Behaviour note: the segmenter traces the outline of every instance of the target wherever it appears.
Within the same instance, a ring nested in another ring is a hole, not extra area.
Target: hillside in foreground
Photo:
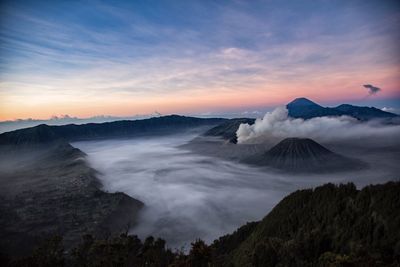
[[[382,185],[367,186],[361,190],[357,190],[354,184],[338,185],[329,184],[313,189],[299,190],[286,197],[262,220],[251,231],[240,229],[231,235],[224,236],[213,244],[221,261],[234,266],[397,266],[400,262],[400,202],[400,182],[390,182]],[[243,242],[230,242],[235,239]]]
[[[31,253],[32,249],[41,243],[41,239],[56,234],[63,237],[63,245],[67,248],[72,247],[78,244],[83,234],[89,233],[95,236],[103,236],[109,232],[119,233],[129,225],[135,223],[139,212],[144,205],[141,201],[134,199],[123,193],[109,193],[101,190],[101,184],[96,175],[96,171],[89,166],[84,153],[78,149],[65,142],[60,141],[48,145],[24,146],[17,146],[12,149],[7,149],[0,146],[0,176],[0,254],[5,253],[14,257],[20,257]]]
[[[30,257],[9,264],[13,266],[176,266],[399,266],[400,258],[400,182],[389,182],[382,185],[373,185],[357,190],[354,184],[338,185],[328,184],[312,189],[299,190],[287,196],[261,221],[246,224],[231,234],[221,237],[209,246],[200,240],[194,242],[188,255],[167,249],[165,241],[151,237],[142,242],[137,237],[124,234],[118,237],[96,240],[89,235],[84,237],[82,243],[66,256],[62,249],[60,239],[54,238],[49,240]]]

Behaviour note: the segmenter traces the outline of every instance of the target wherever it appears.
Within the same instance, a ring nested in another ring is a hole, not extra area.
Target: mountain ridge
[[[286,105],[290,117],[297,118],[310,119],[315,117],[328,116],[342,116],[344,115],[351,116],[359,120],[365,121],[367,120],[381,118],[393,118],[398,116],[398,115],[378,109],[374,107],[358,106],[347,104],[342,104],[335,107],[325,107],[321,106],[310,100],[306,98],[302,97],[303,98],[297,98]]]
[[[97,171],[90,167],[86,159],[85,153],[66,142],[45,143],[31,146],[23,146],[0,154],[0,251],[15,256],[19,256],[29,254],[35,246],[39,244],[41,239],[56,233],[64,238],[64,247],[68,249],[80,242],[82,235],[89,233],[98,236],[103,236],[104,232],[119,233],[129,224],[134,225],[137,221],[138,214],[144,205],[144,203],[121,192],[111,193],[102,191],[101,181],[96,177]]]
[[[335,107],[324,107],[304,97],[299,97],[290,102],[286,105],[289,117],[296,118],[309,119],[317,117],[330,116],[344,116],[344,115],[353,117],[361,121],[367,121],[373,119],[382,119],[383,123],[398,123],[390,120],[394,118],[400,118],[400,116],[393,113],[383,111],[374,107],[363,107],[346,104],[342,104]],[[232,143],[237,143],[237,139],[236,132],[241,123],[247,123],[251,125],[255,122],[255,119],[247,118],[238,118],[236,119],[231,119],[220,124],[206,132],[204,135],[209,136],[218,136]]]
[[[110,138],[129,137],[141,135],[150,135],[160,133],[166,134],[192,127],[211,125],[217,125],[227,120],[222,118],[200,118],[175,115],[170,115],[166,116],[138,120],[128,120],[100,123],[91,123],[79,125],[74,124],[70,124],[59,126],[51,126],[44,124],[28,128],[20,129],[0,134],[0,145],[27,145],[53,142],[63,140],[67,142],[74,141]]]

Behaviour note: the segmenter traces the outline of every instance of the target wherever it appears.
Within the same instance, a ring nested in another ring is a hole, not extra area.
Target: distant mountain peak
[[[376,108],[372,107],[364,107],[347,104],[342,104],[336,107],[325,107],[321,106],[306,98],[302,97],[303,98],[297,98],[288,104],[287,105],[288,113],[290,117],[296,118],[309,119],[317,117],[332,116],[340,116],[344,115],[351,116],[359,120],[363,121],[372,119],[383,118],[387,119],[393,118],[398,116],[392,113],[386,112]]]
[[[302,97],[301,98],[297,98],[292,101],[287,105],[290,106],[316,106],[320,107],[321,106],[312,101],[306,98]]]

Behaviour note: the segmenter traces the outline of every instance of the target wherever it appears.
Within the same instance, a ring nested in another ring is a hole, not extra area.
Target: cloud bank
[[[96,1],[88,5],[80,1],[53,1],[40,4],[35,1],[2,1],[7,3],[0,10],[2,21],[0,32],[1,75],[0,94],[2,112],[0,118],[5,119],[20,117],[47,117],[54,113],[68,113],[84,116],[88,114],[121,114],[148,113],[156,108],[164,113],[218,111],[224,106],[237,108],[271,105],[302,95],[319,95],[321,100],[345,95],[352,98],[358,97],[366,77],[385,88],[385,97],[396,96],[398,71],[398,65],[396,60],[398,39],[398,8],[381,8],[389,5],[376,1],[367,5],[362,1],[344,1],[339,5],[329,1],[306,1],[300,5],[276,1],[253,4],[246,1],[189,1],[142,3],[138,1],[113,1],[113,4]],[[360,19],[365,11],[374,13],[373,19]],[[150,10],[159,10],[157,16],[146,16]],[[66,9],[74,11],[65,16]],[[321,91],[320,88],[336,88]]]
[[[397,108],[389,107],[384,107],[380,110],[387,112],[398,114],[399,114],[399,110]]]
[[[361,122],[350,116],[326,117],[318,117],[307,120],[290,118],[286,107],[279,107],[268,113],[261,119],[257,119],[253,125],[245,124],[241,124],[237,131],[238,143],[274,143],[284,138],[291,137],[298,137],[311,138],[323,142],[350,140],[356,140],[361,141],[367,138],[371,138],[377,142],[390,142],[395,140],[400,134],[400,125],[388,125],[384,124],[379,121]]]
[[[260,219],[285,195],[296,188],[295,182],[289,184],[280,176],[267,175],[261,171],[247,166],[199,155],[193,154],[175,147],[192,139],[198,134],[181,136],[137,139],[83,142],[72,144],[87,153],[90,164],[101,173],[98,177],[104,186],[105,190],[112,192],[124,192],[131,196],[144,202],[145,207],[136,226],[132,229],[132,233],[137,234],[141,239],[151,235],[166,239],[168,245],[172,248],[190,247],[190,243],[198,237],[210,243],[219,236],[231,232],[248,221],[252,221]]]
[[[236,229],[247,222],[261,219],[286,195],[294,190],[316,186],[329,182],[338,183],[352,181],[358,186],[398,179],[399,167],[397,160],[398,153],[384,147],[378,155],[375,149],[368,153],[346,146],[347,151],[354,152],[371,165],[371,169],[360,172],[348,172],[344,174],[324,174],[290,175],[268,169],[261,169],[216,157],[197,154],[179,147],[196,137],[198,133],[150,138],[139,138],[124,140],[109,140],[81,142],[72,144],[87,153],[89,162],[99,173],[98,177],[107,191],[114,192],[123,192],[145,203],[145,207],[138,220],[138,224],[130,232],[144,238],[151,235],[165,239],[170,248],[190,247],[190,243],[198,237],[209,243],[215,239]],[[220,146],[213,149],[220,151]]]

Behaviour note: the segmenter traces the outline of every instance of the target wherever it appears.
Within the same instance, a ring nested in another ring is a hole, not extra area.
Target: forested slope
[[[336,186],[331,183],[314,189],[300,190],[287,196],[261,221],[241,244],[232,250],[225,251],[225,264],[232,264],[236,266],[327,266],[331,264],[347,264],[351,266],[398,266],[400,257],[400,182],[391,182],[383,185],[368,186],[360,191],[352,184]],[[214,247],[228,246],[224,243],[229,242],[229,235],[214,243]],[[239,231],[236,235],[241,235]]]
[[[188,254],[171,251],[163,240],[149,237],[142,243],[137,237],[124,234],[119,237],[98,240],[86,235],[81,244],[67,255],[63,252],[59,238],[51,239],[31,256],[16,262],[7,262],[11,266],[169,266],[180,267],[237,266],[400,266],[400,182],[390,182],[385,184],[368,186],[358,191],[354,184],[338,185],[328,184],[312,189],[299,190],[286,197],[261,221],[246,224],[231,234],[221,237],[209,246],[200,240],[195,240]]]

